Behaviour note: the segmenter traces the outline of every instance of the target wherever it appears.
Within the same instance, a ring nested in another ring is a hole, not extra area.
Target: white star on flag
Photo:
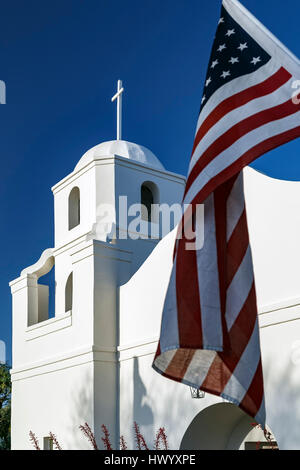
[[[210,84],[212,80],[211,81],[211,77],[209,77],[206,81],[205,85],[206,87]]]
[[[230,29],[232,30],[227,30],[226,34],[224,35],[229,37],[234,34],[235,34],[235,29]]]
[[[207,96],[203,95],[201,102],[202,105],[204,101],[205,101],[206,97]]]
[[[223,71],[222,75],[221,73],[221,78],[225,78],[224,79],[232,74],[230,74],[230,71]]]
[[[234,64],[239,62],[239,59],[237,57],[233,58],[235,57],[230,57],[232,58],[228,61],[232,64]]]
[[[226,50],[226,44],[221,44],[223,45],[220,45],[217,51],[220,52],[222,52],[225,48]]]
[[[254,64],[255,65],[259,62],[261,62],[261,58],[259,57],[253,57],[252,62],[251,60],[251,64]]]
[[[219,24],[224,23],[224,19],[225,18],[221,17],[218,23]]]
[[[248,48],[247,42],[243,44],[241,43],[239,47],[237,48],[242,51],[247,48]]]
[[[220,64],[219,63],[218,60],[214,60],[211,65],[211,68],[214,69],[216,65]]]

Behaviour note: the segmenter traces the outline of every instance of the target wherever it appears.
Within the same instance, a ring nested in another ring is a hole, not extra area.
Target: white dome
[[[79,161],[75,168],[75,171],[79,170],[92,161],[99,160],[106,157],[114,155],[119,156],[133,160],[146,165],[160,170],[164,170],[163,166],[154,154],[148,149],[142,146],[129,142],[122,140],[116,140],[112,141],[104,142],[97,145],[86,152]]]

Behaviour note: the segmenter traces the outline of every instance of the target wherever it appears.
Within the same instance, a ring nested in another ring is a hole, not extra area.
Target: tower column
[[[74,307],[73,314],[74,322],[79,321],[82,325],[81,332],[85,330],[84,321],[91,327],[88,337],[91,342],[93,353],[93,373],[94,387],[93,391],[94,431],[96,436],[100,439],[102,423],[107,425],[118,449],[119,442],[119,402],[120,398],[119,377],[119,357],[118,353],[119,337],[119,309],[118,300],[119,286],[127,276],[131,268],[131,252],[110,244],[93,239],[86,242],[84,246],[78,247],[71,252],[74,283]]]
[[[38,323],[38,287],[37,276],[33,274],[26,274],[9,283],[11,289],[12,297],[13,323],[13,347],[14,363],[18,362],[18,347],[19,349],[21,340],[23,344],[25,329],[29,326]]]

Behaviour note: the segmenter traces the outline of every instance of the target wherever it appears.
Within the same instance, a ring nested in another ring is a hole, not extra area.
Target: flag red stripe
[[[210,146],[202,155],[197,162],[190,173],[186,184],[185,195],[188,191],[195,180],[204,168],[221,153],[234,144],[235,142],[248,133],[264,125],[276,120],[282,119],[299,111],[300,105],[295,105],[290,98],[289,100],[272,108],[267,109],[253,115],[236,124],[230,129],[217,139]]]
[[[208,372],[201,386],[201,390],[206,391],[209,393],[216,394],[220,395],[231,375],[231,371],[226,367],[219,352],[216,356],[213,362],[210,367]]]
[[[177,304],[178,326],[180,347],[185,348],[199,349],[203,348],[202,339],[201,309],[200,302],[196,254],[196,250],[186,250],[186,239],[183,234],[183,238],[179,241],[178,246],[176,266],[176,288]],[[185,292],[184,296],[180,293]]]
[[[223,353],[218,353],[212,364],[202,385],[206,389],[213,389],[218,390],[219,393],[222,393],[239,361],[241,356],[246,348],[255,326],[256,320],[256,298],[254,282],[242,309],[236,321],[231,328],[230,333],[231,351]]]
[[[228,113],[244,105],[253,100],[272,93],[285,84],[291,77],[290,73],[282,67],[277,72],[264,81],[231,96],[219,104],[208,116],[200,127],[196,135],[192,152],[192,156],[200,141],[213,126]]]
[[[236,320],[230,329],[231,347],[234,352],[237,356],[238,361],[247,345],[252,334],[257,318],[256,294],[254,280],[252,286],[250,290],[247,298]],[[231,370],[233,371],[237,364],[237,362],[231,362]]]
[[[228,288],[240,265],[245,255],[249,245],[249,238],[248,231],[246,213],[245,208],[227,244],[227,288]]]
[[[182,349],[177,350],[173,358],[165,371],[165,375],[177,380],[180,381],[182,380],[193,358],[195,351],[190,349],[184,349],[180,348]]]
[[[161,352],[160,342],[159,340],[158,344],[155,356],[155,358],[159,356],[160,356]]]
[[[251,384],[244,398],[240,404],[240,408],[244,410],[247,413],[255,417],[262,403],[263,397],[263,378],[262,365],[260,360]]]
[[[226,237],[227,229],[227,199],[238,176],[236,175],[222,185],[221,185],[215,190],[214,195],[215,228],[216,232],[217,259],[218,263],[219,290],[220,294],[221,315],[223,339],[223,350],[228,350],[230,347],[229,337],[225,321],[226,305],[226,290],[227,286],[226,281],[226,255],[227,235]]]

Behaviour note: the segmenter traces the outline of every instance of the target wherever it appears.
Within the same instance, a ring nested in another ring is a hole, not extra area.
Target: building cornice
[[[119,346],[117,348],[98,345],[86,346],[72,352],[68,352],[55,356],[49,357],[42,361],[37,361],[29,364],[25,364],[11,370],[12,382],[54,372],[68,368],[74,367],[89,363],[105,362],[116,363],[128,360],[137,357],[148,355],[154,355],[157,346],[158,338],[152,338],[139,343],[134,343],[130,345]]]
[[[145,164],[116,155],[111,155],[113,156],[102,157],[98,160],[96,160],[89,162],[82,168],[69,174],[59,182],[52,187],[51,189],[54,194],[61,190],[66,186],[73,182],[84,174],[97,166],[104,165],[111,165],[116,164],[120,166],[129,167],[133,167],[137,170],[142,171],[147,173],[164,179],[177,180],[183,185],[185,185],[186,179],[184,176],[165,170],[153,168]]]

